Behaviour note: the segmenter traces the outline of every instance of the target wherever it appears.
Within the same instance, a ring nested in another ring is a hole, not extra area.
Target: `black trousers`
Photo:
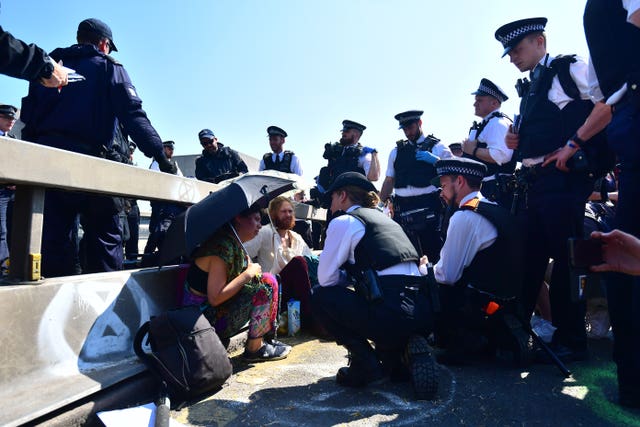
[[[407,235],[420,255],[427,255],[430,262],[435,264],[439,259],[443,241],[441,231],[443,208],[438,191],[430,194],[410,197],[395,196],[394,201],[394,220],[401,225]]]
[[[367,340],[374,341],[377,352],[403,352],[411,334],[417,333],[426,334],[431,332],[433,325],[432,309],[425,292],[418,289],[409,289],[411,280],[406,276],[381,276],[383,301],[371,304],[354,291],[348,288],[336,286],[314,288],[311,300],[313,313],[321,323],[336,339],[337,343],[343,345],[352,353],[352,357],[365,361],[378,360],[378,356],[374,353]]]
[[[523,303],[526,315],[530,315],[533,311],[550,257],[554,259],[550,288],[550,298],[553,322],[557,329],[553,339],[577,350],[586,349],[585,314],[585,304],[572,298],[572,287],[578,287],[577,282],[572,282],[570,275],[568,251],[568,238],[583,238],[584,209],[587,198],[593,187],[593,181],[581,174],[564,173],[551,165],[544,168],[536,167],[529,181],[530,186],[526,195],[526,208],[520,212],[525,240],[525,266],[523,288]]]

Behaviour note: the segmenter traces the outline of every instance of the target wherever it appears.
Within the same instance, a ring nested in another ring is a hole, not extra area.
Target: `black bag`
[[[172,401],[185,401],[212,391],[219,388],[232,375],[232,367],[226,349],[221,342],[214,329],[197,306],[187,306],[167,311],[153,317],[139,328],[134,340],[134,351],[143,362],[168,385]],[[152,352],[148,353],[142,349],[143,340],[147,334]]]

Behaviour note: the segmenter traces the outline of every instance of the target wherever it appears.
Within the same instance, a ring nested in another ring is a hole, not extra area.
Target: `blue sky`
[[[112,55],[123,63],[143,100],[143,107],[162,138],[176,141],[176,154],[197,154],[201,149],[196,136],[200,128],[212,128],[222,143],[258,158],[269,149],[265,129],[273,123],[289,132],[285,147],[300,155],[307,180],[311,180],[324,163],[322,156],[324,143],[339,140],[342,119],[352,119],[368,126],[360,142],[378,149],[384,172],[388,155],[396,140],[404,137],[392,116],[408,109],[424,109],[423,128],[448,144],[464,139],[473,120],[472,94],[484,76],[501,86],[511,98],[503,105],[503,111],[512,116],[519,104],[513,85],[521,75],[506,57],[501,59],[502,48],[493,35],[498,26],[516,19],[537,16],[548,16],[548,49],[551,54],[574,53],[587,57],[582,21],[584,0],[539,0],[535,2],[514,0],[438,2],[405,0],[243,1],[181,0],[91,2],[75,0],[48,2],[25,0],[1,0],[0,25],[15,36],[48,50],[74,43],[78,22],[92,16],[109,23],[119,50]],[[27,90],[27,83],[0,75],[0,101],[18,105]],[[135,161],[145,168],[151,162],[138,153]]]

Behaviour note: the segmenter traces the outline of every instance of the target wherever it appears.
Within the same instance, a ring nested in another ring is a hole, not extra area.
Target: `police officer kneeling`
[[[421,288],[422,280],[418,268],[418,254],[400,226],[375,208],[379,200],[374,186],[359,172],[346,172],[337,177],[327,191],[327,197],[331,197],[331,210],[334,216],[328,226],[325,246],[320,258],[318,270],[319,286],[314,289],[312,297],[312,309],[321,323],[350,353],[350,364],[338,371],[336,378],[338,384],[349,387],[360,387],[381,382],[388,376],[393,380],[412,380],[418,398],[432,398],[436,391],[435,366],[426,341],[422,335],[431,332],[432,312],[426,292]],[[402,355],[408,350],[408,364],[403,364]],[[375,344],[375,351],[370,344],[369,340]],[[353,283],[355,291],[350,288]]]
[[[496,340],[506,342],[519,363],[526,363],[531,355],[528,349],[529,336],[518,319],[520,314],[516,296],[520,296],[522,279],[522,244],[517,232],[515,220],[506,209],[484,198],[480,191],[481,182],[486,172],[486,165],[471,159],[459,158],[438,160],[435,165],[438,176],[432,184],[442,186],[441,196],[447,204],[458,209],[451,217],[439,261],[432,269],[436,280],[440,285],[440,312],[437,317],[436,332],[439,344],[447,347],[447,353],[438,358],[442,362],[459,363],[466,362],[475,353],[502,347]],[[492,313],[498,306],[505,306],[501,312]]]

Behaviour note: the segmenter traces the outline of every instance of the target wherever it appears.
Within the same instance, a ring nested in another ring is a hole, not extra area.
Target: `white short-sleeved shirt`
[[[513,155],[513,150],[507,148],[505,141],[505,137],[509,127],[510,123],[506,118],[501,116],[497,117],[491,117],[495,113],[500,111],[497,109],[483,118],[483,122],[487,123],[477,139],[480,142],[486,143],[491,157],[499,166],[509,162]],[[474,129],[469,132],[469,140],[476,140],[476,133],[478,131]]]
[[[340,267],[346,262],[355,263],[355,257],[354,252],[356,247],[365,234],[365,227],[359,220],[350,215],[341,215],[331,220],[327,229],[324,248],[319,258],[318,273],[318,278],[320,286],[329,286],[344,285],[346,281],[346,274]],[[395,274],[416,276],[420,275],[416,262],[403,262],[377,272],[379,276]],[[350,212],[361,206],[355,205],[346,210]]]
[[[431,193],[437,191],[437,187],[430,185],[426,187],[417,187],[409,185],[407,187],[401,188],[394,188],[395,194],[401,197],[411,197]],[[448,147],[441,142],[438,142],[433,146],[432,153],[433,154],[441,159],[451,158],[453,155]],[[397,157],[397,147],[394,147],[390,153],[387,165],[386,176],[388,177],[395,178],[395,168],[394,164]],[[426,138],[423,134],[417,141],[417,144],[422,143]]]
[[[153,160],[149,168],[151,170],[160,171],[159,166],[159,165],[156,160]],[[177,169],[176,176],[178,176],[182,177],[183,175],[182,171],[181,170],[176,160],[175,163]]]
[[[290,166],[291,172],[297,175],[302,176],[303,172],[302,168],[301,163],[297,155],[292,154],[291,164]],[[284,151],[277,154],[275,153],[271,153],[272,161],[275,162],[278,155],[280,161],[282,161],[284,155]],[[264,159],[260,159],[259,171],[264,171],[266,166],[265,167]]]
[[[477,253],[493,244],[497,238],[497,230],[490,221],[479,214],[470,210],[459,210],[453,214],[450,220],[445,241],[440,253],[440,259],[434,267],[435,278],[438,283],[453,285],[462,277],[463,270],[470,265]],[[481,201],[491,203],[480,192],[476,191],[469,194],[461,200],[460,206],[475,197],[479,197]]]

